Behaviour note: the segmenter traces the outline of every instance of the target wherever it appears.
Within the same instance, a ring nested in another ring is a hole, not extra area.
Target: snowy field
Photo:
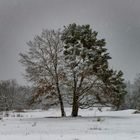
[[[58,109],[51,109],[47,111],[35,110],[37,111],[27,111],[22,113],[10,112],[8,117],[4,117],[0,122],[0,140],[140,140],[140,114],[133,114],[134,110],[114,111],[106,111],[108,110],[101,112],[97,111],[97,109],[89,110],[80,110],[79,115],[80,113],[81,117],[74,118],[68,117],[64,118],[60,118],[60,113]],[[67,114],[69,115],[70,111],[71,110],[67,108]]]

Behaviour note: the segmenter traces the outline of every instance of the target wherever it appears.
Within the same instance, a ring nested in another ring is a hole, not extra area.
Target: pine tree
[[[123,73],[122,71],[118,71],[118,72],[112,69],[106,69],[104,72],[99,74],[99,76],[102,80],[104,84],[103,88],[104,94],[106,98],[106,99],[105,103],[108,104],[112,104],[114,109],[115,107],[116,109],[117,110],[118,110],[120,106],[124,101],[124,97],[126,94],[127,93],[125,87],[126,89],[125,81],[124,83]]]
[[[98,33],[90,28],[90,25],[82,25],[82,26],[74,24],[70,24],[69,26],[64,28],[62,36],[62,39],[64,48],[64,52],[67,70],[68,70],[67,74],[68,73],[67,77],[69,82],[67,83],[71,83],[72,91],[71,90],[73,99],[72,104],[72,116],[77,116],[79,107],[81,107],[86,101],[90,102],[88,97],[92,98],[91,97],[90,90],[94,89],[98,86],[102,79],[98,76],[100,72],[102,72],[104,69],[108,69],[108,60],[111,59],[111,58],[107,52],[107,48],[106,50],[105,45],[106,44],[105,39],[98,39],[97,37]],[[91,102],[95,102],[92,99]]]

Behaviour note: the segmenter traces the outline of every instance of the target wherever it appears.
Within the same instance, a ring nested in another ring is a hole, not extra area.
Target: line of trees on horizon
[[[59,102],[57,102],[55,101],[56,104],[48,102],[45,97],[37,100],[33,105],[31,105],[31,101],[33,98],[37,90],[39,90],[39,87],[29,86],[25,85],[27,86],[20,85],[15,81],[17,80],[0,80],[0,111],[8,111],[12,110],[19,111],[23,111],[26,109],[48,109],[53,106],[55,105],[57,106]],[[119,109],[133,109],[140,110],[140,74],[137,74],[135,79],[133,83],[132,83],[129,81],[125,82],[126,86],[126,89],[127,93],[124,97],[124,99]],[[64,104],[64,106],[69,106],[67,103],[67,101],[65,101]],[[40,91],[42,89],[41,87]],[[102,107],[100,106],[99,106],[100,108]],[[97,106],[98,108],[98,105]]]
[[[29,109],[29,107],[27,103],[28,103],[30,97],[31,99],[33,91],[33,90],[34,89],[28,86],[19,85],[16,81],[17,80],[0,80],[0,111],[18,110],[27,109]]]
[[[135,80],[134,78],[134,82],[132,83],[129,81],[126,82],[126,89],[127,93],[124,98],[124,101],[121,105],[121,109],[133,109],[140,110],[140,74],[137,74]]]

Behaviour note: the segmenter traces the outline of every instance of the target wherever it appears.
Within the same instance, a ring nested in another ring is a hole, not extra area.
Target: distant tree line
[[[0,83],[0,111],[18,110],[27,109],[29,109],[28,103],[27,105],[29,99],[32,95],[30,94],[33,92],[31,87],[27,86],[22,86],[17,83],[16,80],[1,80]]]
[[[126,85],[127,89],[126,87],[127,92],[126,96],[125,96],[123,104],[121,106],[122,109],[135,109],[140,110],[140,74],[137,74],[135,79],[133,83],[129,82],[131,81],[126,82]]]

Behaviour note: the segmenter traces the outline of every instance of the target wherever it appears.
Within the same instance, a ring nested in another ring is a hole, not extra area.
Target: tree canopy
[[[55,99],[54,102],[59,101],[62,116],[65,116],[64,106],[64,102],[68,102],[72,107],[72,116],[78,116],[78,109],[92,107],[99,104],[108,106],[111,105],[116,106],[118,109],[120,105],[126,92],[125,90],[125,86],[122,72],[111,69],[108,62],[111,58],[106,47],[106,43],[105,39],[98,39],[98,32],[94,31],[89,25],[78,25],[74,23],[67,26],[65,25],[63,30],[56,31],[52,30],[44,30],[40,36],[36,36],[33,41],[29,41],[28,45],[30,50],[24,54],[20,54],[21,58],[20,63],[24,64],[26,72],[26,76],[28,80],[32,81],[38,85],[38,89],[34,99],[41,96],[48,97],[53,97],[48,102],[52,103],[53,99]]]

